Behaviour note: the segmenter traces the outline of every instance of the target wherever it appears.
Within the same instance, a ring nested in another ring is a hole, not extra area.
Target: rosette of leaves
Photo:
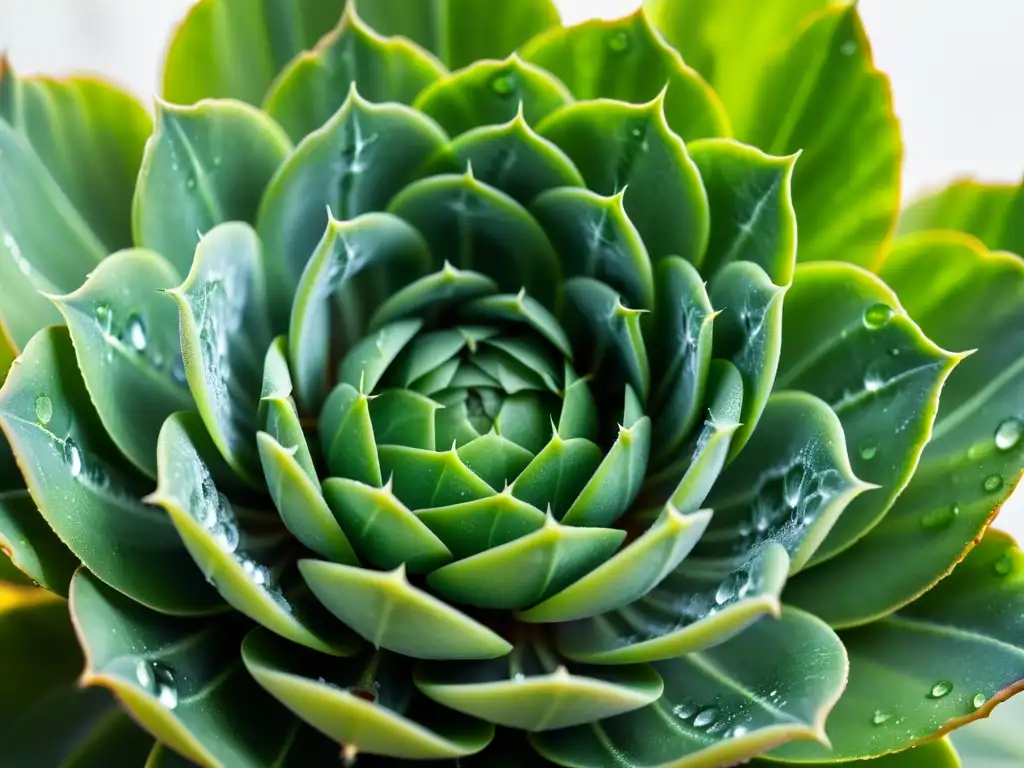
[[[23,79],[5,65],[0,90],[0,316],[13,363],[0,395],[4,447],[0,536],[19,571],[68,601],[84,664],[85,693],[73,686],[78,659],[60,600],[14,585],[0,634],[11,638],[9,703],[59,756],[27,755],[25,765],[137,759],[139,765],[277,766],[421,760],[581,766],[727,766],[753,758],[802,765],[876,759],[880,766],[958,765],[944,733],[986,715],[1024,681],[1022,556],[1008,536],[986,530],[1024,466],[1024,267],[1014,249],[1013,217],[979,190],[925,202],[908,212],[896,242],[900,142],[885,78],[874,69],[855,7],[817,2],[653,2],[625,19],[562,27],[549,0],[365,0],[361,3],[200,1],[174,35],[155,119],[117,88],[88,79]],[[37,635],[63,639],[55,652],[35,647]]]

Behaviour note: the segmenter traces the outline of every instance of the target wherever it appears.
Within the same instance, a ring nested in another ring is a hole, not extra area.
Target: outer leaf
[[[861,762],[866,768],[961,768],[962,764],[957,751],[947,739],[927,742],[915,747]],[[796,763],[782,762],[783,765],[800,765],[804,768],[833,768],[838,763],[825,761],[820,763]],[[993,762],[984,762],[985,768],[1013,768],[1010,764],[1004,765]]]
[[[481,126],[504,124],[514,119],[519,112],[527,123],[535,125],[548,115],[572,101],[572,96],[562,83],[542,68],[523,61],[517,54],[501,60],[486,59],[475,61],[468,66],[438,81],[421,93],[413,106],[436,120],[454,138]]]
[[[987,536],[950,575],[924,596],[897,613],[865,627],[843,633],[842,637],[851,659],[849,684],[828,724],[832,750],[791,748],[779,754],[787,759],[855,759],[885,754],[920,742],[987,715],[996,704],[1024,688],[1024,556],[1008,536],[994,531]]]
[[[1024,705],[1024,697],[1018,696],[1002,704],[985,719],[973,723],[954,732],[950,738],[957,751],[964,759],[967,766],[979,764],[995,768],[1014,768],[1024,757],[1021,741],[1017,737],[1016,730],[1019,724]]]
[[[707,254],[701,270],[711,276],[723,267],[735,261],[750,261],[760,266],[774,283],[787,286],[792,279],[797,250],[797,220],[792,199],[792,177],[798,156],[774,157],[748,146],[729,140],[707,140],[688,145],[691,156],[699,171],[709,200],[711,228]]]
[[[245,666],[260,684],[300,717],[333,739],[345,743],[345,753],[367,752],[405,759],[454,758],[481,750],[493,737],[493,726],[430,705],[411,690],[409,669],[405,660],[390,654],[375,652],[342,662],[307,653],[296,654],[294,649],[267,633],[256,630],[246,637],[242,650]]]
[[[163,76],[163,91],[165,99],[182,104],[190,104],[208,97],[230,97],[258,105],[275,77],[295,55],[312,47],[337,21],[345,5],[343,0],[200,0],[177,29],[167,54]]]
[[[158,102],[156,131],[148,143],[132,208],[132,223],[136,243],[160,253],[184,274],[189,270],[195,250],[203,236],[217,225],[230,221],[254,222],[263,191],[292,149],[290,142],[278,125],[257,110],[241,102],[210,100],[191,107]]]
[[[253,484],[259,484],[255,451],[255,422],[264,354],[270,343],[262,265],[262,250],[256,233],[248,225],[234,222],[220,225],[209,233],[198,246],[191,271],[183,285],[168,291],[179,306],[182,351],[188,383],[201,416],[222,455],[234,470]]]
[[[18,77],[4,57],[0,59],[0,117],[27,139],[67,198],[109,252],[132,246],[129,211],[145,143],[152,130],[152,122],[146,111],[132,95],[111,84],[93,77],[79,76],[60,79],[49,77]]]
[[[1019,184],[991,184],[965,179],[919,199],[903,211],[899,224],[899,232],[903,234],[926,230],[944,229],[961,231],[979,238],[989,249],[1024,253],[1024,230],[1020,223],[1024,209],[1024,188]]]
[[[86,653],[86,668],[81,679],[85,685],[108,687],[140,723],[164,743],[196,763],[218,768],[261,768],[271,762],[291,736],[296,722],[257,686],[237,661],[240,628],[230,623],[222,625],[168,617],[153,612],[110,590],[85,570],[79,570],[71,585],[71,610],[79,640]]]
[[[800,611],[785,609],[780,620],[762,620],[731,640],[704,652],[685,655],[654,665],[666,684],[663,696],[649,707],[596,723],[531,736],[531,741],[544,758],[568,765],[602,765],[612,763],[680,768],[702,768],[739,763],[791,740],[824,740],[824,721],[843,689],[849,664],[841,642],[822,622]],[[773,664],[760,663],[764,657],[773,659]]]
[[[699,266],[707,247],[710,227],[707,198],[702,186],[698,170],[689,157],[682,139],[670,130],[665,114],[665,97],[663,93],[647,104],[634,105],[604,100],[582,102],[568,106],[548,117],[538,128],[538,132],[564,150],[580,171],[592,191],[609,197],[625,190],[624,203],[626,212],[640,234],[654,263],[668,255],[678,255]]]
[[[66,597],[72,574],[79,564],[78,560],[58,537],[40,514],[28,491],[14,490],[0,493],[0,548],[16,569],[46,589]]]
[[[296,143],[322,125],[340,108],[352,85],[356,82],[370,101],[411,104],[422,90],[445,75],[446,71],[433,57],[405,38],[381,36],[368,27],[357,14],[354,3],[348,3],[337,26],[316,44],[313,50],[300,53],[275,80],[264,101],[263,108],[284,127]]]
[[[331,214],[343,221],[367,212],[383,210],[391,198],[420,176],[425,163],[444,147],[448,139],[434,122],[406,106],[395,104],[374,105],[361,98],[353,87],[341,109],[323,126],[308,136],[278,171],[264,195],[258,218],[258,230],[268,256],[267,264],[275,329],[280,331],[286,323],[299,278],[327,226]]]
[[[912,236],[899,241],[880,275],[897,292],[907,312],[928,336],[945,349],[980,350],[961,362],[945,382],[931,437],[914,476],[884,520],[854,546],[791,584],[786,599],[817,614],[836,627],[859,625],[891,613],[931,588],[969,551],[1013,489],[1024,465],[1024,399],[1024,262],[1012,255],[987,253],[974,238],[949,233]],[[863,579],[872,579],[874,586],[870,591],[856,588]],[[953,305],[959,308],[955,316],[947,310]]]
[[[142,604],[167,613],[197,614],[215,611],[221,602],[192,563],[173,526],[162,512],[139,501],[151,484],[120,458],[90,402],[78,368],[67,328],[54,326],[38,334],[26,348],[20,365],[15,366],[0,392],[0,423],[11,442],[32,497],[45,520],[76,557],[103,581]]]
[[[319,490],[319,481],[307,439],[292,396],[293,385],[289,369],[287,342],[286,337],[280,336],[268,348],[264,364],[263,381],[258,418],[259,427],[282,446],[287,448],[295,461],[312,484]]]
[[[559,23],[558,12],[552,0],[519,0],[499,6],[485,5],[472,0],[359,0],[356,7],[368,24],[382,34],[405,36],[432,52],[451,69],[461,68],[478,60],[503,58],[514,51],[533,36]]]
[[[853,469],[857,476],[880,487],[854,501],[843,513],[812,562],[821,561],[852,545],[882,518],[910,480],[929,436],[939,403],[939,393],[950,372],[960,359],[933,344],[903,311],[896,294],[874,276],[852,265],[834,263],[802,264],[784,305],[782,354],[776,388],[790,388],[814,394],[828,402],[841,420]]]
[[[880,262],[899,211],[899,178],[902,150],[888,79],[873,66],[869,45],[855,4],[834,4],[812,18],[789,48],[773,59],[754,97],[748,120],[735,120],[737,137],[774,155],[785,155],[804,150],[793,177],[793,200],[800,225],[799,260],[845,260],[871,268]]]
[[[665,114],[668,124],[674,132],[688,141],[709,136],[725,136],[732,133],[728,117],[716,94],[700,75],[684,63],[683,59],[654,29],[646,13],[639,8],[634,14],[612,21],[593,20],[568,28],[556,27],[532,40],[523,50],[522,57],[549,71],[562,80],[577,99],[605,98],[634,103],[647,103],[665,89]]]
[[[70,295],[55,299],[69,329],[84,382],[106,432],[124,455],[138,468],[151,477],[156,477],[156,441],[163,422],[171,413],[195,407],[186,383],[174,302],[163,292],[178,285],[182,279],[159,254],[139,249],[119,252],[102,261],[82,287]]]
[[[497,658],[508,653],[512,646],[494,632],[459,611],[409,583],[403,565],[391,572],[377,572],[314,560],[299,560],[299,569],[315,595],[342,621],[374,645],[413,658],[440,659],[476,659]]]
[[[723,313],[716,320],[713,351],[715,357],[731,360],[743,377],[744,389],[741,424],[733,438],[729,457],[736,456],[752,434],[772,391],[781,350],[784,288],[774,284],[760,267],[750,262],[736,262],[722,269],[711,284],[709,294],[713,306]]]

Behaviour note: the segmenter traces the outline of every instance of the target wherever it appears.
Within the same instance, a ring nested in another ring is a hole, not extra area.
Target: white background
[[[1024,3],[1020,0],[861,0],[860,9],[873,44],[878,65],[891,75],[906,146],[904,192],[908,198],[963,174],[994,180],[1017,180],[1024,171]],[[110,76],[148,99],[154,89],[168,33],[190,4],[191,0],[0,0],[0,48],[6,48],[20,71],[94,71]],[[557,0],[566,23],[593,16],[615,17],[635,9],[640,0]],[[1024,504],[1019,493],[1015,504],[1001,515],[1000,524],[1024,538]]]

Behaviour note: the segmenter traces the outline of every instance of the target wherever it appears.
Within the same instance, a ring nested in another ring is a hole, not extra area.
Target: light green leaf
[[[10,439],[32,497],[44,519],[77,558],[104,582],[144,605],[171,614],[200,614],[218,610],[220,601],[191,560],[170,520],[160,510],[139,501],[152,485],[124,460],[106,433],[87,395],[66,326],[47,328],[34,337],[0,391],[0,423]]]
[[[595,19],[570,27],[556,27],[532,40],[522,51],[523,57],[557,76],[579,100],[603,98],[635,103],[646,103],[665,90],[665,117],[670,128],[687,141],[705,137],[730,135],[731,127],[724,108],[712,89],[655,30],[644,11],[638,9],[635,13],[612,21]]]
[[[931,588],[971,549],[1011,493],[1024,467],[1024,298],[1024,261],[1014,255],[989,253],[975,238],[954,233],[924,233],[900,239],[879,274],[899,296],[905,310],[929,338],[946,350],[979,350],[959,363],[944,384],[930,439],[911,481],[883,520],[854,546],[790,583],[786,600],[812,611],[834,626],[847,627],[866,623],[891,613]],[[870,590],[856,587],[867,579],[874,585]]]
[[[413,658],[430,659],[484,659],[501,657],[511,651],[511,645],[488,628],[452,607],[409,583],[403,565],[390,572],[378,572],[315,560],[299,560],[299,569],[315,596],[339,619],[375,646]]]
[[[697,653],[690,653],[653,665],[664,681],[664,695],[651,706],[602,721],[529,737],[541,756],[561,764],[588,765],[622,764],[684,768],[738,764],[783,743],[795,740],[824,740],[824,722],[843,689],[849,664],[841,642],[826,625],[810,615],[787,607],[779,620],[763,619],[725,643]]]
[[[406,188],[389,205],[388,210],[416,227],[424,235],[436,262],[443,257],[461,269],[473,269],[495,280],[500,291],[515,292],[523,288],[547,308],[554,307],[561,278],[559,260],[544,232],[524,208],[504,193],[476,179],[470,169],[464,175],[441,175],[419,181]]]
[[[167,53],[163,75],[163,95],[167,100],[181,104],[190,104],[208,97],[230,97],[258,106],[274,78],[297,54],[310,48],[336,24],[345,5],[343,0],[201,0],[194,5],[176,31]]]
[[[396,446],[380,446],[378,453],[384,475],[391,478],[394,494],[403,504],[415,511],[481,499],[492,495],[496,492],[469,469],[462,460],[456,449],[440,452]]]
[[[263,103],[263,109],[283,126],[296,143],[322,125],[340,108],[352,85],[356,83],[370,101],[412,104],[418,94],[447,73],[442,65],[418,46],[401,37],[383,37],[367,26],[357,13],[354,3],[348,3],[337,26],[321,39],[312,50],[301,52],[276,78]]]
[[[466,558],[502,545],[538,530],[544,526],[546,517],[539,509],[517,499],[512,495],[511,487],[507,487],[502,493],[467,502],[418,510],[416,516],[441,539],[457,559]]]
[[[475,323],[512,323],[526,325],[553,345],[567,358],[571,358],[572,353],[569,341],[556,318],[538,302],[521,290],[518,294],[505,294],[486,296],[463,303],[459,311],[460,318]]]
[[[28,491],[20,490],[0,491],[0,548],[18,572],[47,589],[65,597],[74,571],[79,566],[79,561],[59,538],[41,514]]]
[[[939,740],[927,742],[906,750],[863,761],[857,761],[858,765],[864,768],[961,768],[962,764],[956,750],[947,738]],[[819,763],[793,763],[781,761],[769,763],[773,765],[799,765],[803,768],[834,768],[838,763],[826,761]],[[994,763],[984,763],[985,768],[1012,768],[1011,764],[1004,766]],[[760,761],[754,761],[763,765]]]
[[[663,93],[646,104],[636,105],[607,100],[579,102],[555,112],[538,126],[538,132],[561,148],[578,167],[590,190],[609,197],[624,191],[624,209],[640,234],[653,263],[669,255],[678,255],[697,265],[701,264],[708,242],[710,228],[708,202],[697,168],[689,157],[682,139],[673,132],[666,121],[665,98]]]
[[[458,137],[478,127],[505,124],[516,119],[535,126],[551,113],[572,102],[572,96],[563,83],[541,68],[523,61],[517,54],[512,55],[502,60],[486,59],[475,61],[465,68],[437,81],[416,99],[414,107],[437,121],[450,136]]]
[[[827,726],[832,749],[791,747],[777,754],[789,760],[850,760],[880,755],[911,746],[988,715],[995,705],[1024,687],[1024,556],[1009,537],[993,530],[952,573],[929,592],[892,615],[864,627],[843,632],[841,636],[851,658],[849,683]]]
[[[828,402],[842,422],[852,467],[857,476],[880,487],[850,503],[811,562],[820,562],[851,546],[883,517],[910,480],[929,436],[939,403],[939,393],[950,372],[961,358],[935,346],[904,312],[895,293],[874,276],[853,265],[838,263],[801,264],[784,303],[782,353],[775,388],[794,389],[814,394]]]
[[[146,140],[152,132],[152,119],[133,96],[112,84],[91,76],[75,76],[64,78],[41,76],[19,77],[5,59],[0,59],[0,117],[25,138],[45,165],[50,175],[108,252],[131,246],[130,207]]]
[[[460,68],[482,59],[498,59],[507,56],[535,35],[560,22],[558,12],[552,0],[518,0],[495,6],[470,0],[359,0],[356,4],[361,16],[378,32],[388,35],[404,35],[434,54],[450,69]]]
[[[1020,223],[1024,209],[1024,186],[1017,184],[997,184],[962,179],[943,189],[920,198],[903,211],[898,228],[900,235],[926,230],[957,230],[977,237],[992,251],[1009,251],[1019,255],[1024,254],[1024,231]]]
[[[69,328],[84,382],[106,432],[125,456],[146,475],[156,478],[156,443],[162,423],[171,413],[195,407],[186,383],[174,301],[162,293],[182,282],[174,268],[155,252],[138,249],[118,252],[101,262],[82,287],[70,295],[54,298]]]
[[[374,324],[373,331],[351,349],[339,365],[338,376],[339,383],[355,388],[361,387],[369,393],[375,390],[381,378],[395,359],[420,330],[423,324],[422,320],[412,319],[385,323]],[[408,294],[418,283],[414,283],[397,293],[393,298]],[[393,303],[384,307],[396,307]]]
[[[183,274],[189,270],[196,248],[203,236],[217,225],[231,221],[254,222],[263,191],[293,147],[279,126],[262,113],[244,103],[226,100],[209,100],[193,106],[179,106],[158,101],[156,130],[148,142],[132,207],[132,224],[136,243],[159,253]]]
[[[331,216],[344,221],[365,213],[383,210],[396,194],[422,175],[426,163],[447,145],[447,136],[433,121],[408,107],[397,104],[372,104],[358,95],[354,86],[340,110],[324,125],[305,138],[278,171],[266,191],[258,213],[258,230],[267,254],[267,270],[275,332],[284,329],[302,272],[321,238]]]
[[[254,683],[237,659],[241,628],[236,622],[210,622],[176,618],[152,612],[106,587],[87,571],[79,570],[72,582],[70,604],[80,645],[85,649],[86,668],[81,677],[84,685],[109,688],[135,719],[162,742],[197,764],[218,768],[263,768],[271,763],[291,737],[298,724]]]
[[[255,447],[256,417],[260,395],[263,359],[271,340],[267,318],[261,243],[254,230],[245,223],[232,222],[217,226],[206,235],[197,248],[191,271],[182,285],[167,292],[178,302],[181,342],[187,380],[200,414],[218,448],[230,466],[241,476],[254,485],[261,485]]]
[[[291,458],[296,462],[308,479],[319,493],[319,481],[307,438],[292,395],[293,387],[289,366],[287,339],[281,335],[269,347],[265,358],[260,403],[257,416],[258,426],[292,454]]]
[[[511,490],[515,497],[541,509],[550,508],[555,517],[560,518],[568,511],[601,463],[601,452],[596,444],[583,438],[562,439],[556,432],[516,479]]]
[[[319,422],[320,440],[328,468],[337,476],[353,479],[379,488],[383,481],[369,410],[369,397],[343,381],[334,389],[324,405]]]
[[[330,218],[323,237],[303,271],[292,306],[289,328],[289,346],[297,393],[305,410],[317,413],[322,405],[328,380],[329,357],[339,334],[346,347],[364,338],[368,317],[387,298],[409,281],[428,270],[431,254],[419,233],[403,221],[389,214],[369,213],[346,221]],[[336,299],[338,312],[332,313],[332,299]]]
[[[774,155],[787,155],[803,150],[792,179],[792,195],[800,230],[798,260],[844,260],[870,268],[879,265],[899,212],[902,145],[888,78],[873,66],[869,45],[855,3],[835,3],[815,15],[802,29],[792,45],[774,57],[758,87],[746,120],[733,113],[737,137]]]

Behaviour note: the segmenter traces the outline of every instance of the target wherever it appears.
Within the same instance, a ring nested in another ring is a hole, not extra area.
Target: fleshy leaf
[[[606,100],[579,102],[555,112],[538,126],[538,133],[558,145],[578,167],[590,190],[609,197],[624,191],[625,211],[641,236],[653,263],[669,255],[678,255],[695,264],[700,264],[707,246],[710,228],[708,202],[697,168],[689,157],[682,139],[669,128],[665,115],[664,92],[648,103],[641,106]]]
[[[791,747],[778,754],[786,759],[848,760],[876,756],[908,747],[988,715],[996,705],[1024,687],[1024,556],[1009,537],[993,530],[952,573],[923,596],[896,613],[870,625],[841,633],[851,659],[849,683],[827,727],[833,749]],[[970,658],[970,664],[954,662]]]
[[[315,596],[344,623],[374,645],[412,658],[431,659],[478,659],[497,658],[508,653],[512,646],[488,628],[452,607],[409,583],[403,565],[391,572],[378,572],[315,560],[299,560],[299,569]]]
[[[328,379],[328,366],[332,345],[332,330],[340,324],[332,317],[332,299],[336,299],[341,316],[340,333],[346,345],[353,344],[365,335],[366,321],[379,304],[409,281],[428,270],[431,255],[419,233],[403,221],[388,214],[370,213],[345,221],[330,218],[323,238],[302,273],[292,307],[289,334],[289,346],[298,397],[305,410],[316,412],[322,405]]]
[[[319,422],[320,439],[327,465],[333,474],[379,487],[383,481],[369,410],[369,397],[344,381],[334,389],[324,405]]]
[[[362,751],[403,759],[457,758],[483,749],[493,736],[493,727],[478,720],[432,706],[412,688],[410,664],[399,656],[377,651],[342,661],[296,650],[264,631],[255,630],[246,637],[242,647],[243,662],[258,683],[296,714],[334,740],[345,744],[345,753],[357,754]]]
[[[23,490],[0,491],[0,549],[18,571],[47,589],[65,597],[74,571],[79,566],[79,561],[58,537],[39,512],[29,493]]]
[[[163,74],[163,94],[166,99],[181,104],[190,104],[209,97],[234,98],[259,106],[274,77],[298,54],[310,48],[336,24],[345,5],[344,0],[201,0],[190,9],[187,16],[177,29],[167,54]]]
[[[503,60],[479,60],[435,83],[417,97],[414,107],[438,122],[450,136],[457,137],[475,128],[508,123],[519,115],[525,123],[536,125],[547,116],[572,101],[572,96],[561,82],[543,69],[520,59],[518,55],[514,54]]]
[[[401,37],[383,37],[367,26],[357,13],[354,3],[348,3],[337,26],[321,39],[312,50],[301,53],[282,71],[272,85],[263,103],[263,109],[282,126],[296,143],[321,126],[339,109],[354,82],[370,101],[412,104],[420,92],[446,74],[446,70],[420,47]]]
[[[955,182],[944,189],[922,197],[904,210],[899,221],[898,231],[902,234],[937,229],[961,231],[978,238],[992,251],[1009,251],[1019,255],[1024,254],[1024,230],[1020,224],[1024,210],[1024,187],[1020,184],[997,184],[980,182],[968,179]]]
[[[295,642],[328,653],[347,654],[356,644],[350,635],[320,629],[332,626],[315,602],[308,600],[293,603],[282,590],[282,545],[288,539],[276,519],[235,507],[218,488],[203,458],[213,452],[210,438],[196,428],[196,421],[174,416],[166,422],[158,445],[159,484],[150,501],[163,507],[195,562],[208,581],[232,607],[271,630]]]
[[[1015,768],[1024,757],[1024,747],[1016,732],[1024,712],[1024,696],[1018,695],[1008,701],[1001,703],[988,717],[958,729],[949,738],[967,767],[979,764],[992,768]],[[961,768],[958,763],[949,768]]]
[[[704,532],[711,517],[710,511],[683,516],[669,504],[656,522],[646,532],[595,569],[557,593],[531,608],[518,614],[519,620],[527,622],[562,622],[585,618],[610,611],[629,604],[645,596],[685,559]]]
[[[546,517],[539,509],[515,498],[508,487],[501,493],[472,501],[418,510],[416,514],[445,544],[456,558],[465,558],[507,543],[540,529],[545,523]]]
[[[361,15],[372,28],[385,35],[401,35],[409,38],[434,54],[450,69],[457,69],[483,59],[500,59],[510,54],[532,37],[559,23],[558,12],[552,0],[518,0],[499,5],[482,4],[475,0],[358,0],[356,5]]]
[[[258,427],[287,450],[315,488],[319,490],[319,480],[309,445],[293,396],[293,385],[289,367],[287,339],[281,335],[269,347],[264,361],[263,378],[259,410],[257,415]]]
[[[635,103],[647,103],[665,89],[665,117],[670,128],[687,141],[712,136],[728,136],[731,131],[728,117],[716,94],[700,75],[684,63],[683,58],[655,31],[643,9],[614,21],[592,20],[570,27],[556,27],[532,40],[522,51],[523,57],[557,76],[579,100],[603,98]]]
[[[111,689],[132,716],[161,741],[198,764],[226,768],[261,768],[272,762],[298,726],[292,717],[261,691],[237,660],[241,628],[235,622],[217,623],[170,617],[148,610],[106,587],[87,571],[79,570],[72,582],[70,607],[78,637],[87,657],[82,679],[83,684]]]
[[[773,58],[752,99],[747,120],[733,114],[737,137],[774,155],[786,155],[803,150],[792,179],[792,195],[800,230],[798,260],[845,260],[870,268],[879,264],[898,216],[902,146],[888,79],[875,68],[856,4],[838,3],[824,9],[805,25],[791,46]]]
[[[480,607],[506,610],[523,608],[543,600],[567,587],[608,559],[625,537],[625,531],[603,528],[562,526],[549,514],[544,527],[522,537],[443,567],[431,573],[427,580],[430,588],[450,601]]]
[[[389,476],[394,486],[394,495],[413,511],[481,499],[493,495],[495,491],[469,469],[462,460],[457,450],[439,452],[409,448],[402,446],[381,446],[379,450],[380,462],[385,475]]]
[[[53,327],[37,334],[23,352],[21,364],[14,366],[0,393],[0,422],[11,443],[28,487],[43,517],[64,543],[101,580],[135,600],[162,612],[181,614],[202,614],[217,610],[222,603],[193,564],[170,520],[159,510],[139,501],[152,485],[124,461],[106,433],[88,397],[66,327]]]
[[[434,122],[403,104],[373,104],[360,97],[353,87],[343,105],[328,122],[305,138],[281,167],[265,192],[258,216],[258,230],[267,254],[267,269],[275,331],[283,330],[302,271],[318,244],[331,216],[343,221],[368,212],[383,210],[394,196],[421,175],[427,162],[446,146],[447,137]]]
[[[930,439],[913,477],[884,519],[854,546],[795,580],[787,587],[786,601],[810,610],[834,626],[847,627],[866,623],[891,613],[931,588],[971,549],[1015,487],[1024,465],[1024,261],[1014,255],[988,253],[976,239],[954,233],[924,233],[899,240],[880,274],[900,298],[905,311],[935,343],[947,350],[979,350],[960,362],[944,384]],[[858,588],[870,578],[873,589]]]
[[[487,323],[496,321],[502,323],[516,323],[526,325],[542,336],[568,358],[572,356],[570,344],[557,319],[537,301],[529,296],[523,290],[516,294],[503,294],[488,296],[465,302],[460,309],[460,317],[473,322]]]
[[[714,357],[728,359],[736,366],[743,378],[744,392],[741,421],[730,447],[730,457],[736,456],[752,434],[772,392],[781,350],[784,288],[773,283],[761,267],[751,262],[734,262],[719,271],[710,286],[709,294],[713,306],[721,313],[715,320],[713,351]]]
[[[119,252],[102,261],[82,287],[68,296],[55,298],[69,329],[84,381],[105,430],[124,455],[146,475],[156,478],[156,443],[163,421],[174,412],[193,408],[193,400],[186,383],[174,302],[163,292],[180,284],[180,275],[158,253],[139,249]]]
[[[838,263],[802,264],[786,298],[783,316],[783,343],[776,388],[801,390],[826,400],[842,421],[852,467],[857,476],[880,487],[854,501],[844,512],[811,562],[821,561],[852,545],[882,518],[910,480],[929,436],[939,403],[939,391],[959,359],[934,345],[903,311],[896,294],[879,279],[853,265]]]
[[[473,300],[497,293],[497,287],[493,280],[477,272],[458,269],[446,260],[440,270],[418,279],[392,295],[377,308],[370,322],[369,330],[375,330],[399,320],[407,320],[403,327],[408,326],[409,318],[420,318],[467,304]]]
[[[202,237],[217,225],[230,221],[254,222],[263,191],[293,148],[279,126],[259,111],[241,102],[210,99],[192,107],[158,102],[156,129],[147,146],[132,207],[133,229],[136,243],[163,255],[179,272],[186,273],[191,266],[194,252]]]
[[[515,480],[512,489],[513,496],[539,508],[548,506],[556,517],[561,518],[567,511],[591,478],[601,462],[601,452],[597,445],[583,438],[571,438],[564,441],[556,432]]]
[[[761,620],[729,641],[709,649],[656,663],[654,668],[664,681],[664,695],[655,703],[642,709],[598,722],[529,737],[542,757],[568,765],[603,765],[616,762],[632,765],[677,766],[681,768],[737,764],[792,740],[824,740],[824,721],[843,689],[849,664],[842,644],[826,625],[808,614],[787,607],[779,620]]]
[[[206,235],[197,248],[191,271],[182,286],[169,291],[179,306],[181,344],[187,380],[202,418],[222,455],[235,471],[253,484],[259,484],[258,459],[255,448],[256,416],[262,378],[263,357],[271,341],[267,318],[261,245],[255,231],[246,224],[232,222],[220,225]]]
[[[19,77],[3,58],[0,62],[0,117],[27,139],[67,198],[109,252],[132,246],[130,207],[146,140],[152,132],[152,119],[133,96],[112,84],[91,76],[60,78],[37,76]]]
[[[687,145],[691,158],[699,170],[709,202],[711,229],[707,253],[701,266],[704,274],[713,275],[724,266],[737,261],[750,261],[761,267],[776,285],[788,285],[792,279],[797,253],[797,220],[792,201],[792,177],[798,156],[772,157],[754,148],[731,140],[707,140]]]
[[[500,290],[514,292],[525,287],[530,294],[548,308],[554,306],[561,276],[558,258],[544,232],[524,208],[504,193],[474,178],[471,169],[462,175],[441,175],[422,180],[407,187],[390,204],[388,210],[413,225],[423,234],[436,260],[443,257],[462,270],[474,269],[494,279]]]

